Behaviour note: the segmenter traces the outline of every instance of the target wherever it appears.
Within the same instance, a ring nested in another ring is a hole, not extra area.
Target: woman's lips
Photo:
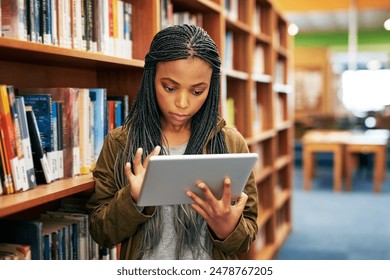
[[[187,118],[188,120],[189,115],[184,114],[170,113],[171,116],[176,120],[181,122],[186,120]]]

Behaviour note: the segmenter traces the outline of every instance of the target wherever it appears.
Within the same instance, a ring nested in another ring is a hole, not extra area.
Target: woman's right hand
[[[130,189],[131,195],[134,201],[137,202],[139,197],[147,166],[149,162],[150,157],[154,155],[159,155],[161,148],[160,146],[156,146],[154,150],[148,155],[142,164],[142,157],[143,149],[138,147],[133,161],[133,165],[134,173],[132,172],[131,167],[131,163],[127,162],[125,166],[125,173],[129,181],[130,185]]]

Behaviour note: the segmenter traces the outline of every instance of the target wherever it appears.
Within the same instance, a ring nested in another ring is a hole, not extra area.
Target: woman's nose
[[[183,109],[188,107],[189,105],[189,103],[187,93],[183,92],[179,92],[177,95],[175,102],[177,107]]]

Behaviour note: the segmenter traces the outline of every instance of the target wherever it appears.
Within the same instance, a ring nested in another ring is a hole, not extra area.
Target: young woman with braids
[[[157,206],[140,208],[137,204],[141,185],[150,156],[161,154],[241,153],[249,152],[243,136],[233,128],[226,126],[224,121],[218,114],[220,95],[220,58],[215,43],[202,28],[189,25],[177,25],[160,31],[155,35],[145,59],[144,75],[140,88],[123,127],[111,131],[107,137],[93,173],[95,181],[95,189],[88,203],[90,214],[90,232],[95,241],[106,248],[121,242],[120,259],[236,259],[238,254],[248,250],[257,233],[257,196],[254,177],[252,173],[242,194],[233,206],[230,201],[230,180],[225,178],[223,197],[218,201],[203,182],[197,185],[205,194],[204,201],[191,192],[186,193],[194,202],[189,205]]]

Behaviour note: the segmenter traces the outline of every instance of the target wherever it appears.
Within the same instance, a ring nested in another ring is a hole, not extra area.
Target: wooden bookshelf
[[[256,0],[238,1],[238,10],[231,12],[226,9],[224,0],[170,0],[173,12],[188,12],[199,16],[203,27],[217,44],[223,61],[221,114],[227,118],[227,98],[234,101],[234,117],[236,126],[246,139],[251,150],[260,154],[261,162],[255,171],[259,198],[259,235],[249,252],[241,257],[247,259],[273,259],[291,229],[291,201],[293,164],[292,153],[292,91],[289,86],[290,42],[287,33],[287,21],[275,8],[271,0]],[[132,49],[133,59],[126,59],[95,53],[0,37],[0,83],[12,85],[16,88],[41,87],[98,87],[107,88],[107,95],[128,95],[131,102],[134,99],[143,74],[143,60],[154,35],[161,28],[163,2],[159,0],[125,0],[132,3],[132,24],[133,36]],[[62,198],[91,191],[94,185],[91,174],[77,177],[59,180],[47,185],[40,185],[26,192],[0,196],[0,218],[15,217],[26,217],[31,208],[37,211],[55,204]],[[226,33],[233,34],[232,50],[225,49],[227,42]],[[230,68],[225,59],[231,54]],[[256,48],[258,57],[254,59]]]

